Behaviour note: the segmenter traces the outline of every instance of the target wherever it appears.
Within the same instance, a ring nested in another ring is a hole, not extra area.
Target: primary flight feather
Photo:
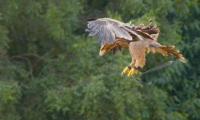
[[[155,24],[153,27],[151,19],[149,22],[146,26],[142,24],[138,25],[139,26],[134,26],[130,24],[126,24],[122,22],[109,18],[101,18],[99,19],[89,19],[86,31],[89,32],[89,36],[93,36],[97,35],[95,42],[101,42],[101,46],[99,54],[101,56],[105,54],[105,53],[109,51],[113,51],[114,53],[118,50],[121,50],[122,47],[125,47],[129,49],[130,54],[132,58],[132,62],[122,71],[122,75],[128,72],[128,76],[129,76],[135,73],[137,74],[138,72],[137,68],[139,67],[143,68],[145,64],[146,60],[145,57],[145,53],[151,52],[155,53],[156,51],[164,56],[168,56],[166,55],[171,54],[181,61],[185,63],[185,59],[182,54],[179,53],[179,51],[174,49],[174,46],[165,46],[158,43],[157,40],[160,31],[159,30]]]

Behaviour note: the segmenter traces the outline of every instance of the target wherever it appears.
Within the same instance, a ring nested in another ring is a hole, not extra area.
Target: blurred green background
[[[200,58],[200,0],[95,0],[0,0],[0,120],[200,120],[200,66],[199,62]],[[102,57],[98,55],[100,43],[94,45],[94,37],[88,37],[85,31],[87,24],[86,18],[99,18],[103,17],[110,17],[127,23],[130,21],[136,25],[142,23],[147,24],[150,18],[160,29],[159,43],[166,45],[175,45],[185,57],[187,61],[185,65],[172,56],[164,57],[159,54],[148,54],[146,58],[147,62],[143,71],[174,59],[174,63],[170,66],[158,71],[144,75],[141,79],[146,82],[152,81],[152,85],[148,87],[141,85],[131,77],[124,76],[120,76],[122,69],[132,61],[127,48],[115,55],[108,53]]]

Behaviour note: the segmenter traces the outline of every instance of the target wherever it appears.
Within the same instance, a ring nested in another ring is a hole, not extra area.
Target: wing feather
[[[122,27],[131,33],[136,36],[141,40],[143,40],[143,37],[135,32],[135,31],[130,29],[125,26]]]
[[[85,30],[88,32],[89,32],[89,36],[93,36],[97,35],[97,37],[95,41],[96,42],[102,41],[100,42],[104,43],[108,43],[111,44],[115,42],[115,37],[123,38],[127,40],[132,40],[132,38],[130,34],[124,29],[120,27],[125,23],[123,23],[112,19],[106,18],[100,18],[102,19],[98,19],[93,21],[89,21],[87,27],[89,27]]]
[[[114,33],[108,30],[107,29],[107,33],[109,40],[108,38],[108,43],[111,44],[113,44],[111,43],[116,40],[113,38],[114,34]]]
[[[123,29],[116,26],[112,26],[113,28],[113,30],[117,37],[126,39],[131,40],[132,39],[130,35],[129,36],[128,32]]]
[[[95,25],[93,29],[92,31],[91,29],[91,33],[90,31],[89,36],[93,36],[97,34],[99,31],[99,29],[95,29],[99,27],[99,25]]]
[[[95,42],[98,42],[102,40],[103,36],[101,32],[102,27],[101,25],[98,29],[99,34],[98,35],[96,38]],[[100,31],[100,32],[99,33],[99,31]]]

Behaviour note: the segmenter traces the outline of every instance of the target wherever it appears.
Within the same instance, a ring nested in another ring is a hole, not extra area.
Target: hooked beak
[[[106,50],[100,50],[99,52],[99,56],[103,56],[106,52]]]

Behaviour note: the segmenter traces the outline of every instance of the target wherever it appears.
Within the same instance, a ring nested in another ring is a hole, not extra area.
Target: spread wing
[[[98,19],[90,19],[94,21],[89,21],[87,27],[86,31],[89,32],[89,36],[93,36],[97,35],[95,42],[97,42],[101,41],[102,44],[109,43],[107,44],[111,44],[115,42],[115,39],[116,37],[121,38],[125,40],[129,40],[130,41],[136,38],[139,38],[136,40],[144,40],[149,39],[154,40],[156,41],[159,34],[159,30],[156,25],[154,26],[152,26],[152,21],[150,20],[148,24],[145,26],[142,24],[141,24],[137,26],[131,26],[130,24],[126,24],[116,20],[108,18],[102,18]]]
[[[155,41],[157,41],[158,36],[160,31],[159,30],[157,27],[157,25],[152,25],[152,20],[149,20],[149,22],[146,26],[143,24],[141,24],[137,26],[132,26],[132,30],[134,31],[135,30],[137,34],[138,34],[144,37],[145,38],[149,38]]]
[[[116,20],[107,18],[100,18],[102,19],[98,19],[93,21],[89,21],[87,27],[89,27],[85,30],[88,32],[89,32],[89,36],[93,36],[97,35],[95,42],[97,42],[101,41],[103,45],[104,44],[106,43],[111,44],[115,42],[115,37],[124,38],[122,39],[128,40],[132,40],[132,38],[128,31],[122,27],[124,24],[125,26],[125,24]]]

